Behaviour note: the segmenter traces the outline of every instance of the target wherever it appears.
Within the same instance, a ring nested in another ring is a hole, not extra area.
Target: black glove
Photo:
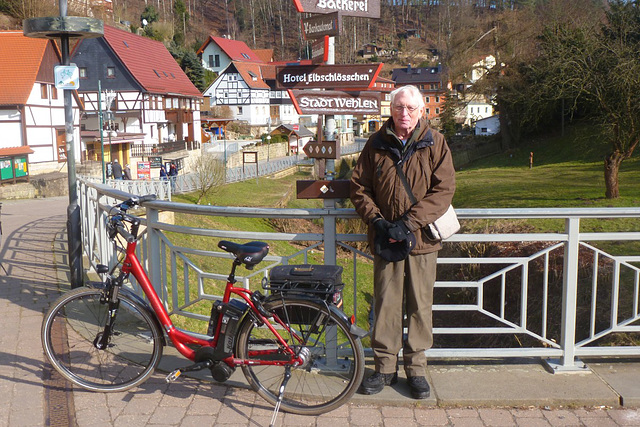
[[[410,235],[410,230],[402,220],[398,220],[393,223],[391,223],[391,227],[386,231],[390,238],[399,241],[406,240],[409,233]]]
[[[377,236],[381,238],[387,239],[390,238],[388,231],[389,228],[393,227],[393,223],[392,223],[388,221],[383,218],[378,218],[380,219],[376,219],[373,223],[375,230]]]

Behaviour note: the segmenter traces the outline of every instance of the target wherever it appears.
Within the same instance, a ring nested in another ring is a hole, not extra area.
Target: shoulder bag
[[[449,205],[447,211],[433,223],[427,225],[425,229],[429,238],[434,241],[440,241],[445,240],[459,231],[461,227],[454,209],[452,205]],[[411,202],[415,205],[417,201],[408,183],[405,175],[399,162],[395,164],[397,173],[403,184],[410,198]]]

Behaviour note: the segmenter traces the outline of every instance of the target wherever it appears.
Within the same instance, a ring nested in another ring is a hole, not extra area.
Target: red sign
[[[322,88],[326,89],[346,87],[351,88],[359,88],[366,89],[374,86],[375,81],[382,67],[381,63],[376,64],[355,64],[333,65],[289,66],[282,66],[276,67],[276,85],[278,89],[299,89]]]
[[[141,162],[137,162],[137,178],[141,180],[148,180],[151,178],[150,173],[150,162],[146,161],[147,162],[139,161]]]
[[[306,153],[309,158],[337,159],[336,141],[324,141],[319,143],[314,141],[311,141],[303,147],[303,151]]]
[[[329,48],[329,36],[324,36],[311,44],[311,62],[314,64],[319,64],[327,62],[328,58]]]
[[[298,12],[305,12],[325,14],[335,12],[339,12],[345,16],[356,16],[372,18],[380,18],[380,0],[294,0],[294,4]]]

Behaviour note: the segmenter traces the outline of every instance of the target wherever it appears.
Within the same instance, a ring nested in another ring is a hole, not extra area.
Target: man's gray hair
[[[410,94],[413,99],[417,100],[418,104],[418,108],[421,108],[425,106],[424,98],[421,92],[416,86],[412,85],[405,85],[407,86],[402,86],[396,89],[390,93],[390,101],[393,106],[394,102],[396,96],[402,93],[407,92]]]

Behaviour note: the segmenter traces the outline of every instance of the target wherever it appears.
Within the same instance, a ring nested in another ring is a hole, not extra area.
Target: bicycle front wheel
[[[291,366],[291,377],[286,385],[281,406],[282,411],[305,415],[318,415],[335,409],[348,401],[356,390],[362,379],[364,371],[364,355],[362,345],[359,339],[350,333],[348,323],[330,310],[321,302],[300,299],[298,300],[275,300],[265,304],[265,309],[273,313],[290,326],[294,333],[287,332],[271,318],[269,320],[288,344],[300,354],[306,362],[300,366]],[[270,404],[275,405],[284,376],[285,367],[258,363],[263,362],[288,360],[290,356],[286,355],[272,333],[265,325],[261,325],[251,316],[247,316],[239,331],[236,355],[241,359],[256,360],[255,364],[242,365],[243,372],[252,388]]]
[[[46,355],[57,371],[67,379],[80,386],[93,391],[111,392],[124,391],[140,384],[152,374],[162,355],[163,345],[163,337],[159,328],[145,308],[125,295],[121,295],[116,319],[106,348],[98,349],[96,343],[100,341],[109,315],[109,305],[102,297],[103,293],[100,289],[81,288],[66,293],[55,302],[44,318],[41,331],[42,344]]]

